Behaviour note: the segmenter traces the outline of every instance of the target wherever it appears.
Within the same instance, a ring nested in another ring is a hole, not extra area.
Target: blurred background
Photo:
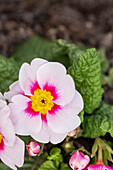
[[[108,58],[110,59],[111,65],[113,65],[113,0],[97,0],[99,1],[93,0],[0,0],[0,54],[10,57],[14,50],[17,45],[22,43],[31,36],[35,33],[41,36],[50,40],[54,40],[60,38],[67,40],[74,43],[88,47],[104,48],[106,50]]]
[[[101,48],[105,49],[105,51],[110,62],[110,67],[113,67],[113,0],[54,0],[0,0],[0,54],[4,55],[4,56],[8,57],[12,56],[17,45],[21,44],[34,34],[39,35],[49,40],[55,40],[61,38],[74,43],[78,45],[82,45],[86,47],[92,47]],[[107,89],[104,95],[104,100],[108,103],[113,104],[113,100],[112,89]]]

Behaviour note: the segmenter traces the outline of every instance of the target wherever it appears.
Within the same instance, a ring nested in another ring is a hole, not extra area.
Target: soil
[[[13,53],[17,45],[23,43],[27,39],[34,34],[37,34],[41,36],[50,40],[54,40],[60,38],[67,40],[74,43],[88,47],[104,48],[106,52],[108,58],[110,62],[110,66],[113,67],[113,0],[97,0],[99,1],[93,0],[0,0],[0,54],[4,55],[9,58]],[[113,89],[107,89],[104,95],[104,100],[108,103],[113,104]]]

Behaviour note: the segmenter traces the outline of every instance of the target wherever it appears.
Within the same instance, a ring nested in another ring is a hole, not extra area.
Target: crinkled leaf
[[[14,60],[13,58],[9,59],[5,58],[5,57],[0,55],[0,91],[3,92],[7,91],[10,84],[11,84],[15,81],[16,81],[18,77],[18,73],[19,69],[17,64]]]
[[[103,90],[101,87],[101,70],[100,61],[97,54],[96,50],[93,47],[92,49],[88,49],[84,52],[79,53],[79,54],[75,59],[72,66],[70,67],[68,71],[69,73],[73,78],[75,82],[76,89],[81,93],[84,101],[84,108],[85,112],[90,113],[92,113],[94,109],[95,109],[98,107],[98,103],[101,101]]]
[[[46,161],[42,164],[38,170],[58,170],[59,164],[57,164],[54,162],[50,160],[49,160],[47,161]]]
[[[69,61],[68,57],[66,53],[66,49],[65,47],[60,45],[57,41],[55,42],[51,42],[42,38],[38,36],[34,35],[28,41],[21,45],[17,47],[13,56],[14,58],[18,63],[21,67],[21,65],[23,62],[27,62],[30,63],[32,59],[37,58],[41,58],[45,59],[49,61],[56,61],[60,62],[66,66],[67,68],[69,65]]]
[[[61,153],[61,149],[60,149],[56,147],[52,148],[50,152],[50,156],[55,155],[59,155]]]
[[[60,149],[56,147],[54,148],[50,151],[50,157],[49,155],[47,159],[52,160],[58,160],[59,162],[63,162],[63,158],[61,154],[59,153],[61,153],[61,149]]]
[[[71,169],[67,163],[62,163],[60,166],[60,170],[71,170]]]
[[[113,106],[107,105],[109,104],[102,103],[102,105],[98,108],[100,109],[96,110],[94,115],[89,116],[85,116],[84,121],[82,124],[83,132],[82,136],[83,135],[85,137],[95,138],[100,136],[104,136],[108,131],[110,133],[113,138]]]
[[[61,154],[59,155],[54,155],[48,156],[48,158],[46,159],[53,160],[58,160],[59,162],[63,162],[63,158]]]

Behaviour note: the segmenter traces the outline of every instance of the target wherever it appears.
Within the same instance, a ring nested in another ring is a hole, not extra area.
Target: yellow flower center
[[[53,97],[50,92],[49,92],[45,90],[44,91],[40,89],[38,89],[34,91],[34,96],[31,96],[30,98],[32,101],[32,109],[35,111],[39,111],[43,114],[46,115],[47,114],[47,110],[51,110],[51,109],[54,105],[54,103],[52,101]]]
[[[1,133],[0,135],[0,143],[1,143],[3,139],[3,135]]]

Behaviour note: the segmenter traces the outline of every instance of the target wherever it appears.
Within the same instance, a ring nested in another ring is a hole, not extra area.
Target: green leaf
[[[110,133],[113,138],[113,106],[107,105],[109,104],[101,103],[103,104],[99,107],[100,108],[96,110],[94,115],[89,116],[85,116],[84,121],[82,124],[83,132],[82,136],[83,135],[84,137],[97,138],[95,137],[103,136],[108,132]]]
[[[66,53],[66,49],[65,47],[60,45],[57,41],[55,42],[51,42],[42,38],[38,36],[35,35],[28,40],[28,41],[21,45],[17,47],[13,56],[14,59],[18,62],[19,66],[25,62],[26,62],[30,63],[32,59],[37,58],[41,58],[45,59],[49,61],[57,61],[63,64],[67,67],[69,66],[69,59]]]
[[[17,80],[18,76],[18,73],[19,69],[17,64],[14,60],[13,58],[9,59],[5,58],[5,57],[0,55],[0,90],[2,93],[8,90],[9,85],[13,83],[13,82]]]
[[[104,49],[101,49],[97,51],[98,53],[99,59],[100,57],[101,69],[102,73],[106,72],[108,69],[110,64],[109,61],[106,56],[105,51]]]
[[[91,158],[95,156],[96,156],[98,150],[98,159],[102,160],[100,159],[103,158],[104,164],[108,165],[108,161],[107,160],[111,161],[112,163],[113,161],[111,154],[113,154],[113,151],[109,145],[106,141],[99,138],[96,138],[96,139],[92,148],[92,151]]]
[[[6,165],[2,163],[0,163],[0,170],[11,170],[11,168],[10,168]]]
[[[71,170],[71,169],[67,163],[62,163],[60,166],[60,170]]]
[[[50,151],[50,156],[47,157],[47,159],[52,160],[58,160],[59,162],[63,162],[63,158],[61,154],[59,153],[61,153],[61,149],[60,149],[56,147],[54,148]]]
[[[29,156],[27,152],[25,152],[24,163],[24,165],[20,168],[17,169],[22,170],[29,170],[33,169],[31,170],[38,169],[41,165],[42,163],[46,161],[48,155],[47,152],[44,153],[38,157],[37,156],[33,157],[32,156],[30,160],[29,157]]]
[[[108,86],[113,87],[113,66],[111,69],[110,67],[108,78]]]
[[[61,153],[61,149],[60,149],[56,147],[52,148],[50,152],[50,156],[53,155],[59,155]]]
[[[59,48],[61,52],[62,51],[64,55],[67,55],[69,59],[69,63],[71,66],[73,62],[79,54],[81,52],[85,50],[85,47],[76,45],[77,44],[70,43],[64,40],[60,39],[56,41],[56,43],[59,47],[58,50]]]
[[[104,160],[109,160],[109,161],[113,163],[113,160],[110,152],[105,148],[103,150]],[[107,162],[108,161],[106,161],[106,162]]]
[[[52,160],[47,160],[49,161],[46,161],[42,164],[38,170],[58,170],[58,168],[59,164],[56,165],[55,162],[51,161]]]
[[[97,54],[96,50],[93,47],[92,49],[88,49],[84,52],[79,53],[79,54],[75,59],[72,66],[68,69],[69,74],[72,76],[75,82],[76,89],[80,92],[83,98],[84,102],[84,111],[87,113],[91,113],[98,107],[98,103],[101,101],[103,90],[101,87],[101,70],[100,61]]]
[[[82,123],[84,120],[84,110],[82,110],[79,114],[79,116],[81,120]]]

